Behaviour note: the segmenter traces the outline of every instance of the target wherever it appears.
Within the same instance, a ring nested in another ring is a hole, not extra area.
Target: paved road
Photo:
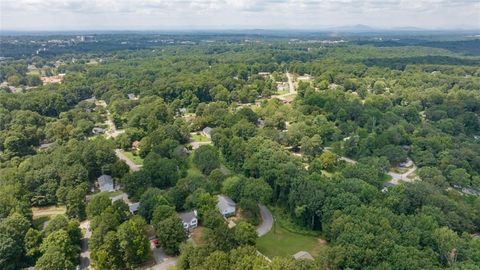
[[[288,79],[289,89],[289,93],[292,94],[296,93],[295,87],[294,87],[292,75],[288,72],[287,71],[286,75]]]
[[[80,269],[90,269],[90,252],[88,248],[88,242],[90,238],[92,233],[90,229],[90,221],[87,220],[80,223],[80,228],[85,230],[85,234],[81,241],[81,246],[80,265]]]
[[[156,263],[157,264],[153,266],[149,269],[156,270],[167,270],[175,266],[178,258],[176,257],[167,256],[163,250],[163,248],[157,248],[151,245],[151,247],[152,253]]]
[[[130,170],[136,172],[134,171],[139,171],[141,166],[136,164],[132,161],[126,156],[125,155],[121,149],[115,149],[116,156],[121,160],[125,162],[129,166]]]
[[[271,229],[273,225],[274,220],[272,215],[268,208],[265,205],[259,204],[260,212],[262,220],[262,222],[257,228],[257,232],[258,236],[262,236],[268,233]]]

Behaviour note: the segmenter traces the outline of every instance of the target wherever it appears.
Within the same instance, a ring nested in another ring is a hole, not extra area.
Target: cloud
[[[313,0],[0,0],[1,29],[28,28],[40,25],[47,28],[60,27],[57,22],[66,21],[60,26],[74,29],[96,26],[122,28],[142,28],[199,26],[210,27],[266,27],[270,28],[301,27],[312,28],[321,25],[330,25],[367,24],[375,26],[395,26],[442,27],[460,25],[480,27],[480,1],[475,0]]]

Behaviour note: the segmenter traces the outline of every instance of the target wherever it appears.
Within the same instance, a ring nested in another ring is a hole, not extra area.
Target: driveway
[[[175,266],[178,258],[176,257],[167,256],[164,252],[162,248],[157,248],[152,245],[151,244],[152,254],[156,263],[157,264],[153,266],[149,269],[158,270],[167,270]]]
[[[129,167],[131,171],[139,171],[141,166],[136,164],[132,161],[123,153],[121,149],[115,149],[116,156],[121,160],[125,162]]]
[[[80,228],[85,230],[85,234],[81,241],[81,246],[80,265],[80,269],[90,269],[90,252],[88,248],[88,242],[90,238],[92,233],[90,227],[90,221],[87,220],[80,223]]]
[[[258,226],[256,231],[257,231],[258,236],[262,236],[268,233],[271,229],[273,225],[274,220],[272,215],[268,208],[265,205],[259,204],[259,207],[262,220],[262,223]]]
[[[388,172],[388,176],[389,174],[392,178],[391,182],[390,180],[389,182],[396,185],[401,181],[408,182],[412,182],[416,180],[408,178],[409,175],[413,173],[417,169],[416,165],[413,165],[409,170],[402,174],[393,172],[392,171]]]

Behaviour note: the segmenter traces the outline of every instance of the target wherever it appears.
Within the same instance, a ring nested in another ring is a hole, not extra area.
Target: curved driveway
[[[259,204],[260,214],[261,214],[262,222],[257,228],[257,230],[256,230],[259,237],[264,235],[268,233],[271,229],[273,225],[274,219],[273,221],[273,217],[271,213],[265,205]]]
[[[115,153],[118,158],[126,163],[129,167],[131,171],[136,172],[134,171],[139,171],[141,166],[136,164],[132,161],[126,156],[125,155],[121,149],[115,149]]]

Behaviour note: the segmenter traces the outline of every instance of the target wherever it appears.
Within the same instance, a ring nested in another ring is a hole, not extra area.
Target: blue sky
[[[0,29],[5,30],[145,30],[248,29],[258,28],[267,29],[316,29],[329,27],[362,24],[380,28],[404,27],[406,26],[433,29],[473,28],[480,29],[480,0],[310,0],[154,0],[0,0]]]

